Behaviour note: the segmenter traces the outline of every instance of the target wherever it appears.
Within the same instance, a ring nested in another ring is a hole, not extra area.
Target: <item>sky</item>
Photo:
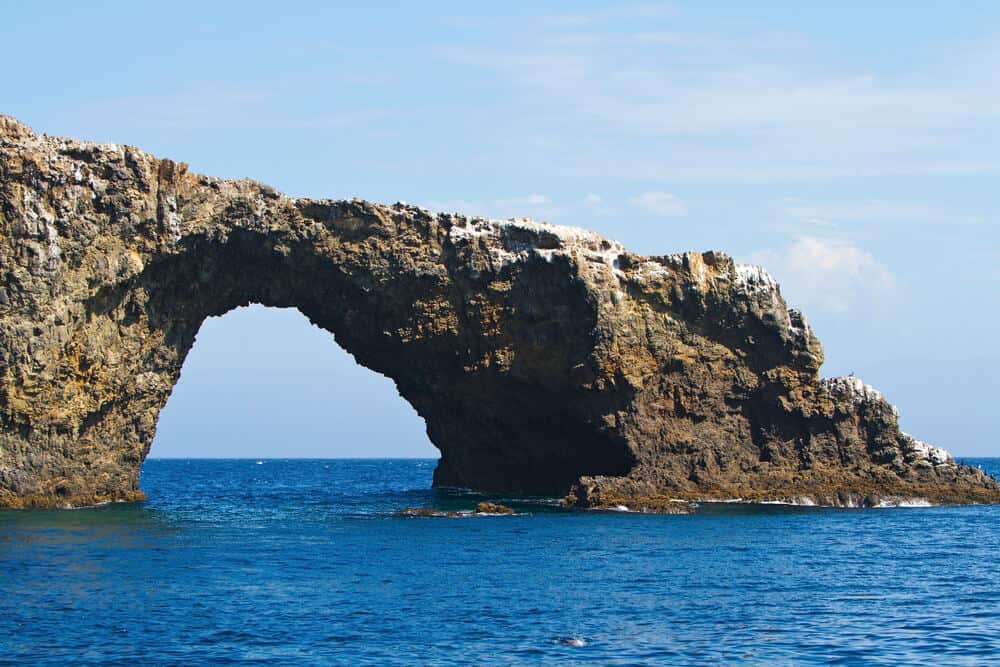
[[[786,301],[804,311],[826,348],[825,377],[853,372],[880,389],[901,409],[903,429],[963,456],[1000,455],[993,419],[1000,390],[1000,227],[1000,2],[672,2],[340,3],[310,2],[31,3],[0,0],[7,67],[0,91],[0,110],[48,134],[134,145],[216,176],[255,178],[296,196],[367,199],[499,217],[521,216],[594,229],[643,254],[720,249],[743,261],[762,264],[780,280]],[[161,420],[152,456],[437,456],[418,418],[386,379],[364,369],[297,313],[254,307],[206,322]]]

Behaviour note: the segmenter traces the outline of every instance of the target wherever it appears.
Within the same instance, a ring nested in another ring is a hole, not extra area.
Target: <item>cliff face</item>
[[[670,499],[723,498],[776,499],[846,505],[924,498],[934,502],[1000,502],[1000,487],[994,480],[898,430],[896,412],[878,393],[853,378],[819,380],[822,349],[801,313],[786,307],[776,283],[760,268],[739,265],[717,251],[644,258],[588,231],[518,220],[500,222],[432,212],[410,206],[290,198],[252,181],[226,181],[188,173],[185,165],[153,157],[136,149],[39,136],[11,118],[0,118],[0,506],[57,506],[139,498],[138,471],[153,439],[156,423],[203,319],[249,303],[297,308],[369,368],[389,376],[426,422],[429,438],[442,451],[435,484],[562,495],[572,504],[665,507]]]

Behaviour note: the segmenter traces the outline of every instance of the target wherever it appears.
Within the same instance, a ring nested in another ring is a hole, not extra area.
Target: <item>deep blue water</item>
[[[470,509],[482,497],[445,494],[429,489],[434,462],[406,460],[227,460],[149,460],[142,471],[147,503],[70,511],[0,512],[0,661],[33,664],[649,664],[978,664],[1000,660],[1000,507],[843,510],[770,506],[709,505],[690,517],[600,512],[564,512],[542,502],[513,502],[519,516],[421,520],[393,515],[406,506]],[[969,460],[1000,473],[1000,459]]]

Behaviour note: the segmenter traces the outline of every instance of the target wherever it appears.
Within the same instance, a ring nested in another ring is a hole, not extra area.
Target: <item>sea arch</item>
[[[830,504],[873,504],[887,498],[923,497],[937,502],[1000,501],[1000,485],[980,471],[956,464],[948,453],[900,432],[895,410],[879,393],[856,378],[819,379],[823,350],[802,314],[787,307],[776,282],[762,268],[738,264],[721,252],[695,252],[653,257],[638,255],[590,231],[522,220],[497,221],[429,211],[409,205],[293,198],[253,181],[227,181],[187,172],[187,166],[130,148],[40,136],[11,118],[0,119],[0,506],[69,505],[140,498],[139,471],[154,436],[158,418],[203,320],[251,303],[298,309],[364,366],[388,377],[426,423],[427,435],[441,453],[434,483],[487,490],[566,494],[567,503],[669,508],[675,498],[791,499]]]
[[[623,437],[600,425],[592,404],[571,399],[567,379],[590,376],[598,305],[569,262],[533,257],[522,263],[493,258],[484,244],[450,234],[451,221],[412,207],[385,208],[358,201],[317,201],[288,198],[252,181],[230,182],[190,175],[182,165],[123,149],[89,146],[66,156],[76,170],[104,174],[85,188],[102,194],[92,198],[74,190],[66,194],[95,208],[92,213],[45,226],[50,243],[20,281],[10,282],[5,293],[31,299],[20,287],[30,282],[48,283],[54,350],[23,350],[28,361],[45,367],[40,374],[32,367],[8,387],[3,448],[23,465],[4,470],[6,486],[27,503],[71,503],[141,497],[137,475],[154,437],[157,420],[204,320],[249,304],[296,309],[327,332],[363,366],[388,377],[426,423],[428,437],[441,453],[434,484],[531,493],[564,493],[581,474],[625,475],[634,461]],[[28,196],[29,205],[49,218],[53,188]],[[513,230],[512,245],[534,243],[540,232]],[[103,172],[96,167],[109,158],[121,171]],[[20,225],[12,231],[30,237],[34,230]],[[23,215],[34,223],[35,209]]]

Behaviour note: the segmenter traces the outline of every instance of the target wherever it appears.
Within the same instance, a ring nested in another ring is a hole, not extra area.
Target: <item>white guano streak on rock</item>
[[[177,203],[174,195],[169,195],[165,197],[165,202],[167,206],[166,217],[166,224],[169,235],[172,241],[176,242],[182,237],[181,230],[182,217],[177,211]]]
[[[735,264],[736,280],[735,284],[738,290],[748,295],[756,295],[770,292],[776,294],[780,291],[777,281],[762,267],[758,265],[742,264]]]
[[[636,270],[636,276],[642,281],[668,278],[671,274],[669,269],[659,262],[652,260],[645,260],[640,263]]]
[[[859,406],[866,404],[886,403],[896,413],[896,408],[887,402],[881,393],[870,385],[863,382],[860,378],[852,376],[822,379],[820,384],[832,393],[843,393],[850,397],[854,405]]]
[[[524,260],[533,255],[538,256],[551,263],[556,256],[576,257],[589,265],[597,265],[605,268],[618,278],[623,278],[624,274],[619,265],[619,257],[626,251],[619,242],[606,239],[595,232],[574,227],[534,221],[526,218],[515,218],[508,220],[499,220],[479,218],[465,218],[465,226],[454,224],[448,234],[453,240],[466,239],[484,239],[497,268]],[[535,242],[512,244],[505,240],[504,232],[512,229],[519,229],[539,237],[543,234],[553,235],[560,241],[560,248],[538,248]]]
[[[845,394],[850,397],[854,406],[875,405],[884,405],[890,408],[894,416],[898,419],[898,409],[887,401],[880,392],[856,377],[850,376],[825,379],[821,380],[821,387],[834,394]],[[904,453],[919,461],[925,462],[933,466],[946,465],[954,465],[954,459],[948,451],[940,447],[936,447],[900,431],[900,440]]]
[[[803,334],[811,330],[803,312],[793,308],[789,308],[787,312],[788,313],[787,326],[794,334]],[[796,319],[803,325],[800,327],[795,325],[792,319]]]
[[[58,242],[58,234],[54,225],[46,220],[47,244],[47,268],[51,271],[55,271],[58,267],[61,251]]]
[[[954,465],[954,460],[951,454],[943,448],[934,446],[926,442],[915,438],[904,432],[901,432],[901,439],[907,452],[919,460],[925,461],[935,466],[942,465]]]

